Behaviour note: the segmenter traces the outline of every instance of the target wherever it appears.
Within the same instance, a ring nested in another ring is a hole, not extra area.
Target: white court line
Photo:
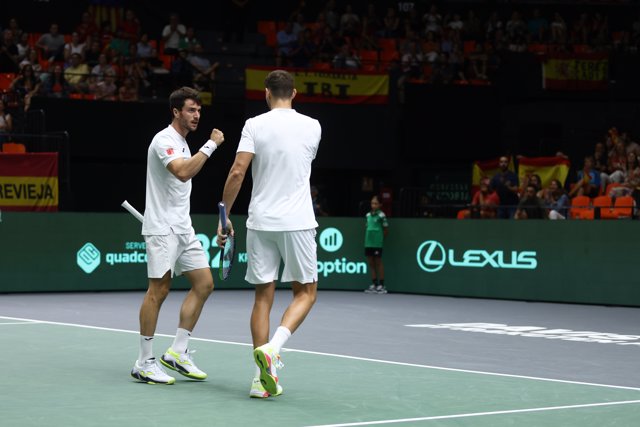
[[[9,325],[21,325],[34,324],[38,324],[42,322],[36,321],[25,321],[23,322],[0,322],[0,326]]]
[[[442,367],[427,365],[384,360],[329,353],[283,348],[284,351],[340,358],[345,359],[380,363],[401,366],[422,368],[436,370],[474,374],[540,381],[609,388],[640,391],[639,387],[620,386],[597,383],[584,382],[529,376],[489,372],[463,369]],[[94,326],[78,324],[48,321],[20,318],[0,316],[0,319],[4,319],[31,322],[37,322],[42,324],[46,324],[75,327],[88,329],[139,334],[139,331],[128,330]],[[193,337],[189,340],[233,345],[248,346],[252,346],[252,344]],[[155,335],[165,337],[173,338],[174,335],[156,333]]]
[[[617,405],[636,404],[640,403],[640,400],[632,400],[630,401],[624,401],[584,404],[547,407],[524,409],[485,412],[461,414],[439,416],[384,420],[336,424],[315,425],[306,427],[344,427],[387,424],[396,423],[402,423],[420,421],[425,421],[474,417],[495,415],[512,414],[538,412],[560,410],[567,409],[586,408]]]

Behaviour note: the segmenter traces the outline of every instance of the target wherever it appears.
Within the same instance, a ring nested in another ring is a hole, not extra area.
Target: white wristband
[[[209,158],[212,154],[217,148],[217,144],[212,140],[208,140],[200,149],[199,151],[206,155]]]

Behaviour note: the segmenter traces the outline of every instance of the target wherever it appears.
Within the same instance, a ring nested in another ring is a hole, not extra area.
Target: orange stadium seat
[[[613,210],[613,200],[610,196],[604,195],[594,197],[593,202],[593,207],[595,212],[599,209],[600,219],[615,219],[616,217]]]
[[[591,199],[587,196],[576,196],[571,199],[571,205],[569,215],[571,219],[593,219],[593,209],[591,206]]]
[[[20,143],[11,142],[7,142],[2,144],[2,151],[5,153],[26,153],[26,147],[24,144]]]
[[[265,36],[267,46],[274,47],[277,45],[276,35],[278,30],[277,29],[277,25],[275,21],[266,21],[262,20],[257,22],[257,31]]]
[[[635,204],[635,199],[631,196],[621,196],[616,198],[614,204],[613,213],[616,218],[633,218],[633,211]]]
[[[396,52],[397,50],[397,43],[396,39],[392,38],[378,38],[377,42],[380,48],[383,52]]]

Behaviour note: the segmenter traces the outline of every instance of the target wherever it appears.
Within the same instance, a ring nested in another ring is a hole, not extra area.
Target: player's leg
[[[171,236],[145,236],[147,259],[147,275],[149,279],[148,289],[141,304],[139,316],[140,328],[140,335],[139,354],[130,375],[141,381],[153,384],[173,384],[176,379],[166,374],[153,355],[153,341],[160,309],[170,290],[173,266],[177,245],[175,239]]]
[[[158,279],[150,278],[148,288],[140,308],[139,318],[140,324],[140,333],[139,354],[137,359],[131,372],[131,376],[141,381],[153,384],[173,384],[176,380],[167,374],[160,366],[153,355],[153,340],[161,306],[169,292],[171,281],[171,273],[169,270],[162,278]]]
[[[270,328],[270,313],[273,303],[275,292],[275,278],[277,280],[281,257],[274,239],[276,233],[259,231],[248,229],[247,234],[247,252],[248,260],[245,280],[255,285],[255,298],[250,321],[250,325],[254,347],[254,359],[256,363],[255,372],[250,391],[250,397],[263,398],[282,393],[282,389],[277,383],[277,376],[272,360],[275,362],[276,357],[269,348],[266,355],[261,350],[259,359],[256,355],[255,351],[268,345]],[[268,383],[269,392],[264,388],[264,383]]]
[[[317,298],[317,246],[315,240],[315,229],[279,233],[274,236],[277,243],[278,250],[284,262],[284,268],[282,276],[282,282],[292,282],[293,298],[283,316],[280,324],[270,341],[254,350],[254,357],[260,370],[260,380],[267,393],[278,394],[278,383],[277,368],[281,368],[280,351],[293,332],[297,330],[309,313]]]
[[[207,268],[183,272],[190,283],[191,287],[186,296],[181,307],[180,313],[179,328],[185,329],[189,331],[193,330],[199,318],[205,303],[213,291],[214,285],[211,269]]]
[[[292,282],[293,299],[285,311],[281,321],[281,325],[289,330],[292,335],[303,322],[311,310],[317,299],[317,282],[303,284],[298,282]],[[280,349],[283,345],[279,345]]]
[[[271,282],[266,284],[256,285],[255,290],[255,295],[254,304],[251,316],[250,323],[252,337],[253,343],[253,347],[256,348],[265,344],[269,341],[270,321],[270,313],[273,304],[275,292],[275,282]]]
[[[179,317],[179,325],[177,329],[175,338],[171,346],[161,358],[161,363],[167,367],[176,371],[183,375],[193,379],[203,380],[208,376],[197,367],[193,361],[192,352],[188,352],[189,339],[202,311],[204,305],[213,290],[213,278],[202,246],[193,231],[187,235],[178,235],[179,247],[179,256],[176,262],[176,274],[183,273],[192,285],[181,306]]]
[[[140,308],[139,318],[140,326],[140,335],[147,337],[152,337],[154,336],[158,318],[161,307],[169,292],[171,284],[171,271],[167,271],[160,279],[153,278],[149,278],[148,288]],[[147,356],[152,356],[152,354]]]

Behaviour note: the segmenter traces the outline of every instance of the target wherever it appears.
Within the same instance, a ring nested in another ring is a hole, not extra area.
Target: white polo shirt
[[[178,158],[189,159],[191,155],[187,142],[170,124],[169,126],[155,135],[148,149],[146,189],[146,199],[142,235],[167,235],[172,233],[179,234],[189,233],[192,227],[190,216],[190,195],[192,186],[191,179],[184,183],[178,179],[167,169],[167,165],[173,160]]]
[[[268,231],[291,231],[311,229],[318,226],[314,214],[310,191],[311,164],[315,158],[321,137],[321,127],[318,121],[305,115],[298,113],[293,109],[279,108],[247,120],[243,129],[237,152],[253,152],[252,169],[253,187],[246,226],[248,229]]]

